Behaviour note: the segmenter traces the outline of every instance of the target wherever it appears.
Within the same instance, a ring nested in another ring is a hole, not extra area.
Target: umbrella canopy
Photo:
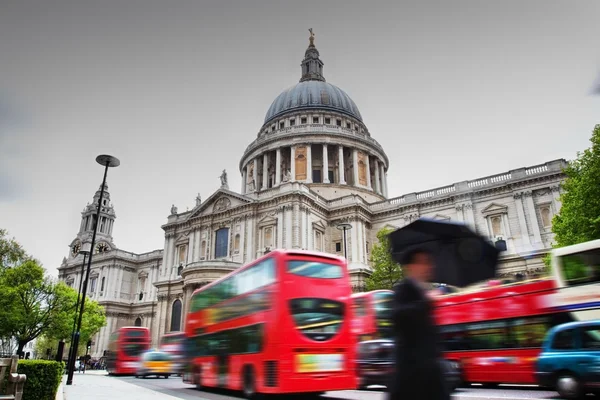
[[[405,263],[406,257],[415,251],[426,251],[433,255],[435,263],[434,282],[462,287],[493,278],[496,273],[499,251],[484,238],[462,224],[433,220],[423,218],[393,232],[389,236],[390,240],[392,257],[401,264]]]

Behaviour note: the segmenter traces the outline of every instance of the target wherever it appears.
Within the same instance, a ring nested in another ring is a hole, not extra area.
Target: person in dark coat
[[[421,250],[415,250],[405,256],[403,264],[404,279],[394,287],[393,321],[396,345],[395,366],[395,372],[391,377],[389,388],[388,400],[450,400],[450,394],[445,382],[442,363],[442,355],[433,313],[433,298],[427,287],[427,282],[433,277],[433,259],[428,253]]]

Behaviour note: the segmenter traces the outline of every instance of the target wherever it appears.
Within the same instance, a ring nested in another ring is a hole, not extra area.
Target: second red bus
[[[142,354],[150,349],[151,338],[149,329],[144,327],[121,327],[110,335],[109,342],[109,347],[106,362],[106,367],[108,374],[117,375],[135,374],[137,370]]]

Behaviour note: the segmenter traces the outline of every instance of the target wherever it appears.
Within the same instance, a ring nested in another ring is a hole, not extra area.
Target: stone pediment
[[[315,229],[320,231],[325,232],[326,228],[326,227],[321,220],[319,220],[317,221],[312,223],[313,229]]]
[[[441,214],[437,214],[432,217],[433,220],[448,221],[452,220],[451,219],[451,217],[446,215]]]
[[[258,221],[257,226],[259,227],[276,225],[277,223],[277,218],[276,218],[272,216],[268,215]]]
[[[221,188],[214,193],[202,203],[194,208],[190,214],[188,219],[200,216],[214,214],[212,213],[217,213],[238,207],[247,204],[252,203],[252,200],[244,196],[226,189]]]
[[[189,232],[187,232],[179,235],[175,241],[176,245],[185,244],[189,243]]]
[[[486,217],[491,215],[500,214],[504,214],[508,212],[508,206],[496,203],[492,203],[487,206],[481,211],[484,216]]]

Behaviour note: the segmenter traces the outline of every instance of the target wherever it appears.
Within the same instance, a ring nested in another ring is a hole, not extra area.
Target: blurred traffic
[[[374,385],[387,386],[395,368],[394,291],[380,290],[352,294],[345,259],[321,253],[275,250],[265,256],[194,292],[187,313],[184,332],[172,332],[162,336],[158,349],[152,349],[149,329],[141,327],[123,327],[113,333],[106,364],[109,374],[135,375],[140,377],[182,375],[184,381],[204,390],[214,388],[239,391],[248,399],[259,393],[296,393],[315,394],[339,390],[366,389]],[[574,398],[600,387],[600,342],[598,306],[600,302],[600,240],[555,250],[552,255],[552,276],[529,279],[489,279],[460,289],[446,284],[433,284],[427,288],[435,304],[435,320],[440,332],[444,353],[443,368],[445,384],[451,392],[462,386],[477,384],[493,387],[503,384],[537,384],[559,391],[564,398]],[[571,344],[555,345],[563,329],[574,331]],[[588,322],[592,325],[571,325],[574,321]]]

